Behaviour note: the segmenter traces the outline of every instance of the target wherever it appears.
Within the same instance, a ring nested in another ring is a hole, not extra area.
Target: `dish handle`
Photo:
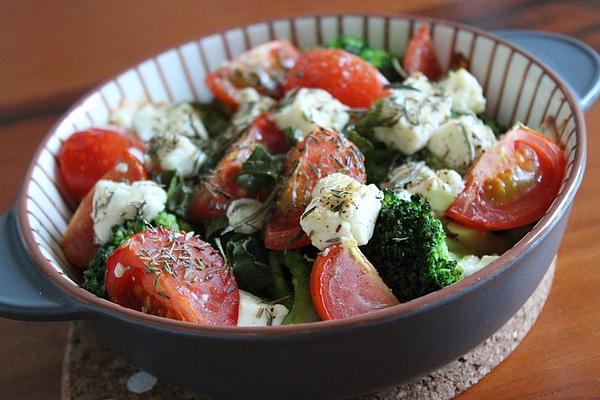
[[[576,96],[583,111],[588,110],[600,96],[600,55],[592,48],[576,38],[556,33],[526,30],[500,30],[493,33],[511,42],[515,45],[534,55],[560,76],[566,83]]]
[[[27,253],[21,241],[13,209],[9,212],[0,216],[0,317],[25,320],[63,320],[79,318],[83,313],[83,307],[59,292],[47,279],[40,274]]]

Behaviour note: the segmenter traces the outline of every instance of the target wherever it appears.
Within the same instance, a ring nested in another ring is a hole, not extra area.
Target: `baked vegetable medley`
[[[559,190],[566,164],[561,146],[548,137],[520,124],[506,130],[485,116],[486,100],[480,83],[469,72],[469,60],[457,53],[448,72],[439,66],[427,26],[422,26],[410,41],[402,57],[369,47],[358,39],[342,37],[318,48],[302,52],[286,41],[273,41],[252,49],[207,75],[204,80],[216,99],[209,104],[190,102],[163,105],[150,102],[125,103],[111,115],[110,125],[75,133],[63,143],[58,158],[63,193],[78,204],[61,244],[68,261],[82,271],[83,288],[120,305],[151,314],[198,324],[252,326],[290,324],[344,318],[396,305],[449,286],[483,268],[516,243],[547,210]]]

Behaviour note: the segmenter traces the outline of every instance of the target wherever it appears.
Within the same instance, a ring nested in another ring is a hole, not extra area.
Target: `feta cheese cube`
[[[271,97],[261,95],[253,88],[246,88],[239,91],[237,99],[239,104],[238,110],[236,112],[232,117],[232,124],[238,129],[243,129],[252,124],[257,117],[265,113],[274,107],[276,103]]]
[[[454,71],[450,71],[444,79],[440,81],[440,85],[448,92],[452,100],[452,110],[457,112],[478,114],[485,111],[486,104],[486,100],[483,94],[483,90],[476,78],[463,68]]]
[[[380,210],[383,193],[373,184],[367,186],[346,175],[335,173],[320,180],[313,190],[312,199],[300,219],[301,227],[311,240],[313,245],[322,250],[334,243],[341,242],[345,239],[355,239],[358,246],[366,244],[372,236],[376,220]]]
[[[167,133],[155,136],[149,141],[149,150],[147,154],[147,163],[160,165],[162,170],[176,171],[178,175],[186,178],[195,176],[207,157],[188,137],[179,135],[172,133]]]
[[[280,103],[279,107],[273,113],[272,119],[280,129],[292,128],[301,131],[305,136],[311,133],[316,127],[322,127],[334,130],[339,131],[344,127],[349,120],[350,116],[348,112],[349,108],[337,100],[326,91],[321,89],[314,89],[303,88],[291,93]]]
[[[464,277],[467,277],[473,274],[489,264],[500,256],[495,255],[485,255],[480,258],[474,255],[469,255],[461,258],[457,260],[458,266],[462,268],[464,273]]]
[[[444,169],[434,171],[422,162],[409,162],[394,169],[390,174],[390,180],[384,186],[391,188],[402,188],[413,194],[420,194],[430,203],[432,210],[438,213],[442,213],[446,210],[456,197],[464,188],[464,182],[461,176],[456,171]]]
[[[444,165],[461,173],[465,172],[472,162],[476,160],[484,151],[492,146],[497,141],[492,130],[474,115],[466,115],[449,120],[441,126],[432,134],[427,146],[432,153],[441,160]]]
[[[138,216],[151,220],[164,210],[167,197],[166,193],[159,185],[152,181],[138,181],[130,184],[105,180],[101,180],[96,183],[94,190],[92,215],[95,244],[105,244],[112,238],[112,228]]]
[[[400,89],[392,89],[390,95],[383,100],[381,120],[386,121],[386,125],[374,127],[375,137],[390,147],[398,150],[407,155],[413,154],[425,147],[432,133],[445,121],[451,116],[451,99],[445,92],[429,82],[425,76],[417,73],[403,82],[406,88]]]
[[[237,325],[240,326],[272,326],[281,325],[282,321],[289,311],[283,304],[265,304],[260,298],[242,290],[239,290],[240,296]]]
[[[190,103],[180,103],[172,105],[160,105],[146,104],[140,107],[135,113],[132,118],[131,127],[138,135],[142,140],[147,142],[155,136],[166,133],[172,133],[193,138],[208,139],[208,133],[198,113]]]
[[[115,110],[110,114],[109,123],[128,129],[131,129],[133,124],[133,118],[134,116],[141,106],[141,104],[139,103],[122,102],[119,108]]]

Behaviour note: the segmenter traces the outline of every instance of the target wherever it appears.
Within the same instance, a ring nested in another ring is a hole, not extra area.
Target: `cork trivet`
[[[155,378],[140,371],[99,343],[92,333],[80,322],[76,322],[71,325],[68,343],[63,363],[62,400],[128,399],[133,400],[206,400],[208,397],[192,393],[161,382],[156,382]],[[438,399],[443,400],[453,398],[476,383],[498,365],[515,349],[531,328],[540,313],[549,294],[555,269],[554,261],[539,286],[520,310],[495,334],[469,353],[440,369],[422,378],[373,394],[361,397],[360,400]]]

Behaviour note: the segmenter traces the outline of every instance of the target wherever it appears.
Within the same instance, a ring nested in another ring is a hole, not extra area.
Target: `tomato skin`
[[[483,230],[501,230],[514,228],[535,222],[542,217],[558,193],[564,174],[566,162],[563,150],[548,138],[528,128],[518,126],[510,131],[498,142],[484,153],[468,173],[464,189],[446,211],[448,217],[467,226]],[[520,184],[518,178],[509,178],[520,175],[524,172],[532,177]]]
[[[431,80],[437,80],[441,78],[443,72],[436,55],[428,25],[422,25],[408,43],[403,60],[403,67],[408,74],[411,75],[416,72],[421,72]]]
[[[199,223],[222,216],[231,202],[236,199],[244,197],[257,198],[256,194],[250,193],[236,184],[236,179],[240,172],[245,161],[249,158],[257,144],[264,146],[271,154],[283,154],[290,148],[283,132],[271,120],[268,114],[257,118],[249,131],[238,139],[231,147],[217,165],[208,180],[198,187],[190,202],[188,216],[192,221]]]
[[[158,228],[139,233],[129,238],[108,258],[105,279],[107,291],[110,300],[125,307],[168,318],[200,324],[219,325],[236,325],[239,305],[239,291],[234,277],[218,251],[195,235],[187,237],[185,232],[176,232]]]
[[[125,151],[135,148],[140,150],[144,147],[132,134],[116,127],[105,128],[91,128],[87,130],[74,133],[63,144],[58,155],[58,168],[61,181],[68,196],[78,202],[92,189],[94,185],[116,162],[119,156]]]
[[[247,51],[235,59],[205,77],[206,84],[216,97],[233,108],[239,107],[237,99],[239,90],[248,87],[254,87],[260,94],[279,99],[283,96],[283,82],[288,71],[300,56],[300,51],[287,41],[272,41]]]
[[[279,250],[299,248],[310,244],[308,237],[302,232],[299,221],[300,217],[311,200],[313,189],[321,178],[334,173],[340,172],[352,177],[362,183],[366,181],[364,158],[356,146],[342,135],[334,131],[323,128],[318,128],[300,142],[296,144],[289,153],[284,169],[284,175],[286,179],[281,190],[275,210],[265,227],[265,247],[274,250]]]
[[[303,53],[295,65],[288,74],[285,86],[286,91],[301,87],[324,89],[341,102],[351,107],[368,108],[376,100],[387,95],[389,91],[382,86],[388,83],[387,79],[374,67],[357,56],[339,49],[315,49]]]
[[[376,270],[357,247],[346,248],[341,244],[336,244],[324,250],[316,259],[312,269],[310,278],[311,296],[317,312],[323,320],[339,319],[361,314],[399,304],[398,300],[379,276]]]
[[[91,216],[93,208],[93,200],[94,190],[92,188],[83,199],[69,222],[62,240],[62,248],[67,259],[78,268],[85,269],[96,251],[99,247],[94,241],[93,221]],[[126,151],[120,157],[111,170],[107,171],[102,178],[107,180],[118,181],[124,180],[130,182],[147,179],[147,174],[143,166],[133,155]],[[115,167],[120,164],[127,164],[127,169]]]

